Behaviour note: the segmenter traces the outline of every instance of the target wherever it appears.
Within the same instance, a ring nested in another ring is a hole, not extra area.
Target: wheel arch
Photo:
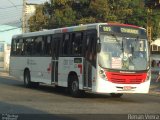
[[[27,67],[24,69],[23,76],[25,76],[25,73],[28,71],[30,74],[30,71],[28,67]]]
[[[78,76],[76,72],[74,71],[70,71],[68,75],[67,84],[68,82],[68,88],[71,81],[70,76],[77,76],[78,83],[79,81]]]

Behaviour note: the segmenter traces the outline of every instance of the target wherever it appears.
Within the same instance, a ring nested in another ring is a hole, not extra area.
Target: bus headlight
[[[151,72],[150,69],[147,73],[146,81],[150,80],[151,76]]]
[[[106,77],[105,73],[103,69],[100,69],[99,72],[100,77],[104,79],[106,78]]]

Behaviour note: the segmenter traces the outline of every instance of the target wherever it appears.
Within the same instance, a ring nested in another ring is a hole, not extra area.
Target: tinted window
[[[68,34],[64,34],[62,44],[62,55],[68,55],[69,53],[69,47],[68,44],[69,46],[70,35]]]
[[[34,41],[33,43],[34,39],[32,38],[27,38],[25,41],[25,55],[31,55],[34,47]]]
[[[85,57],[88,61],[92,62],[93,65],[96,65],[96,54],[97,56],[96,49],[97,39],[97,35],[96,31],[92,30],[91,31],[87,31],[86,33],[86,37],[84,38],[86,38],[84,42],[85,46],[84,44],[84,53]]]
[[[12,43],[11,55],[24,55],[24,40],[22,39],[14,39],[13,38]]]
[[[52,37],[50,36],[46,36],[45,39],[44,44],[43,42],[44,46],[42,46],[44,51],[44,55],[51,55],[51,41]]]
[[[71,45],[70,46],[71,50],[71,54],[74,55],[82,55],[82,43],[83,37],[83,33],[79,32],[75,33],[72,33]]]
[[[36,55],[42,55],[43,53],[43,48],[44,44],[42,36],[38,37],[35,37],[34,40],[34,45],[33,54]]]

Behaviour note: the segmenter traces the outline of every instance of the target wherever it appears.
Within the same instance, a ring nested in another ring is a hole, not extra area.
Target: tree
[[[131,2],[131,0],[108,0],[108,1],[110,12],[109,16],[110,16],[109,20],[112,21],[114,21],[124,23],[124,22],[126,18],[126,16],[131,15],[132,15],[132,11],[133,11],[129,5]]]
[[[52,28],[58,27],[62,27],[74,25],[75,23],[76,17],[75,16],[76,12],[72,10],[72,8],[67,5],[68,6],[66,6],[63,8],[59,9],[55,9],[51,19],[51,24],[50,24]]]
[[[35,15],[30,18],[30,30],[33,31],[39,30],[42,28],[46,28],[51,29],[61,27],[71,26],[73,25],[90,23],[101,22],[108,22],[112,21],[113,22],[117,22],[131,24],[147,28],[147,10],[145,6],[144,1],[140,0],[50,0],[50,2],[46,2],[46,3],[39,6],[36,11]],[[155,15],[152,16],[153,34],[154,39],[158,34],[158,30],[160,30],[159,25],[159,16]]]
[[[144,27],[146,28],[147,18],[147,11],[144,6],[144,4],[142,0],[134,0],[134,3],[132,0],[129,4],[129,8],[132,10],[132,14],[131,15],[127,15],[125,21],[124,19],[124,23],[131,24],[139,26]]]
[[[30,31],[33,32],[34,31],[38,31],[42,29],[45,29],[48,25],[48,21],[49,19],[46,15],[45,16],[43,11],[44,7],[43,5],[40,5],[36,7],[35,15],[30,18],[28,22],[29,22]]]

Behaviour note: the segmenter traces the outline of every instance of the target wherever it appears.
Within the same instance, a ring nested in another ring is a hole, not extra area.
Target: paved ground
[[[155,80],[151,80],[151,82],[149,94],[154,95],[160,95],[160,79],[157,83]],[[13,77],[9,76],[9,73],[8,72],[4,72],[0,71],[0,77],[8,78],[13,79]],[[14,79],[15,79],[15,78],[14,77]]]
[[[99,120],[101,117],[106,118],[113,120],[113,117],[119,119],[121,116],[123,120],[128,119],[128,115],[133,114],[158,114],[159,116],[160,110],[160,100],[158,88],[158,84],[152,82],[151,88],[149,94],[126,94],[120,98],[112,98],[108,95],[101,95],[89,94],[89,92],[85,98],[74,98],[65,93],[64,89],[56,89],[52,87],[45,86],[41,86],[38,88],[32,88],[28,89],[23,86],[23,81],[16,80],[11,77],[6,73],[0,73],[0,113],[7,114],[15,114],[13,115],[21,114],[23,118],[30,118],[26,120],[30,120],[31,117],[36,118],[44,117],[40,115],[46,115],[49,120],[53,118],[57,120],[57,119],[62,118],[74,120],[79,120],[83,119],[88,120]],[[96,115],[101,113],[101,116]],[[120,115],[114,115],[116,114],[122,114]],[[160,115],[158,119],[160,120]],[[0,119],[2,118],[0,115]],[[7,119],[2,119],[5,120]]]

